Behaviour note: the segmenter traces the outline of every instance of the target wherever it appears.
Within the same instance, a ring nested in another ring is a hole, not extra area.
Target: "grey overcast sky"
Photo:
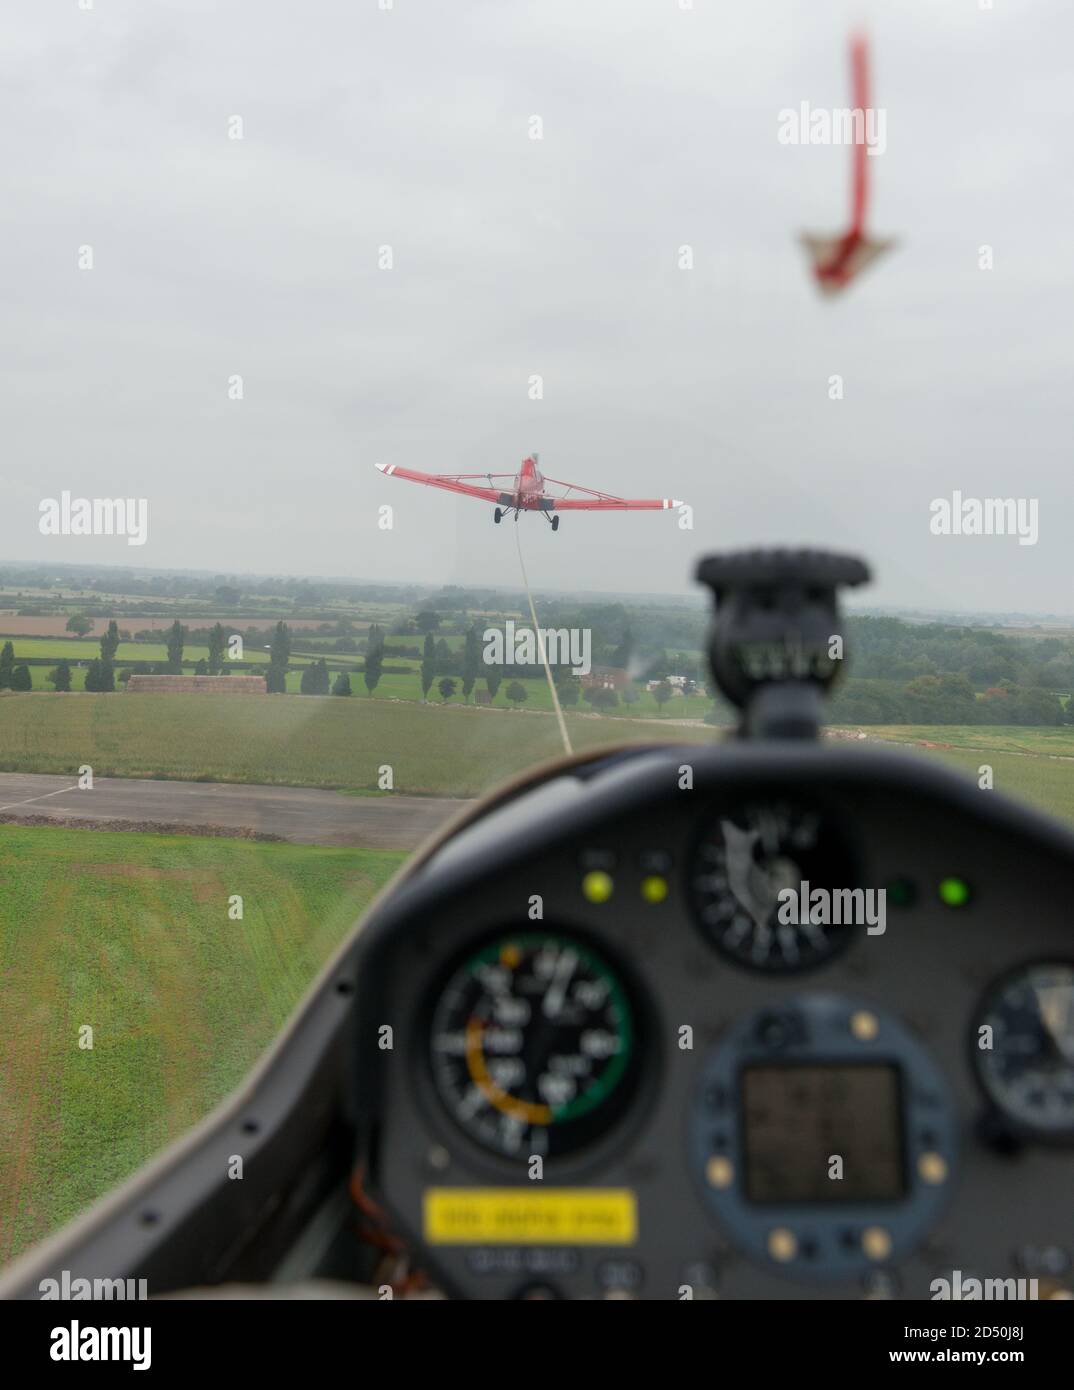
[[[438,471],[511,471],[533,449],[549,475],[628,494],[685,497],[696,509],[692,532],[665,513],[566,516],[557,536],[536,517],[523,518],[524,546],[534,586],[685,592],[699,552],[758,543],[808,543],[863,552],[876,568],[871,601],[937,607],[1074,611],[1074,490],[1071,485],[1074,226],[1069,127],[1074,11],[1066,0],[919,0],[848,5],[822,0],[508,0],[234,0],[6,0],[0,22],[3,458],[0,557],[463,583],[518,583],[512,527],[494,528],[487,505],[384,478],[376,461]],[[818,298],[796,239],[799,231],[840,232],[848,216],[849,150],[778,142],[780,109],[848,105],[847,33],[862,20],[873,41],[874,104],[887,112],[887,151],[868,162],[875,186],[870,229],[900,243],[837,302]],[[1039,500],[1039,542],[931,535],[928,503],[953,492]],[[40,536],[39,502],[67,490],[77,497],[146,497],[150,541]],[[393,530],[378,529],[380,504],[395,506]],[[829,400],[831,375],[844,377],[844,400]],[[681,245],[693,247],[694,269],[678,269]],[[78,269],[79,247],[92,246],[93,270]],[[243,377],[244,400],[227,399],[234,374]],[[394,268],[378,269],[380,246],[392,246]],[[544,378],[543,401],[528,396],[532,374]],[[977,268],[984,244],[993,247],[994,269]]]

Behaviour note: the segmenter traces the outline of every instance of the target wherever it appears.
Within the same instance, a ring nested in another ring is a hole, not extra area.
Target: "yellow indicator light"
[[[798,1242],[793,1232],[786,1228],[775,1228],[769,1234],[767,1244],[768,1252],[773,1259],[783,1263],[793,1260],[797,1254],[798,1248]]]
[[[514,944],[508,944],[503,946],[500,952],[500,960],[503,965],[509,969],[515,969],[520,963],[522,959],[522,952],[518,946]]]
[[[929,1151],[921,1154],[918,1161],[918,1172],[923,1181],[930,1185],[938,1185],[944,1182],[947,1176],[947,1165],[943,1156],[935,1152]]]
[[[706,1166],[706,1179],[712,1187],[722,1190],[731,1186],[734,1178],[734,1167],[728,1158],[718,1155],[714,1155],[708,1159]]]
[[[876,1038],[879,1031],[879,1023],[875,1015],[865,1010],[859,1010],[852,1015],[850,1021],[850,1030],[853,1036],[860,1041],[871,1041]]]
[[[890,1255],[892,1248],[892,1241],[888,1232],[883,1227],[874,1226],[865,1229],[862,1234],[862,1247],[864,1252],[869,1259],[876,1261],[886,1260]]]
[[[646,902],[653,904],[661,903],[666,899],[669,889],[667,880],[660,875],[651,875],[643,879],[641,885],[641,895]]]
[[[609,900],[613,892],[613,881],[610,875],[602,870],[592,870],[584,875],[582,882],[582,894],[591,903],[600,904]]]
[[[425,1239],[432,1244],[450,1245],[497,1244],[524,1245],[630,1245],[637,1241],[638,1221],[636,1195],[631,1189],[568,1188],[533,1190],[532,1188],[429,1188],[423,1198],[423,1227]]]

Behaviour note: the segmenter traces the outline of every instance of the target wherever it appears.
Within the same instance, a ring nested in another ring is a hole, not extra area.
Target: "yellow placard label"
[[[431,1244],[496,1244],[629,1245],[637,1240],[637,1205],[635,1193],[629,1189],[570,1188],[459,1188],[430,1188],[424,1192],[423,1213],[424,1238]]]

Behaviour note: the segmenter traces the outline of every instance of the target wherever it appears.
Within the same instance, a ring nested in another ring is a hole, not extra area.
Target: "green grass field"
[[[361,790],[376,790],[381,765],[391,765],[397,793],[470,796],[562,750],[555,720],[549,715],[352,698],[286,696],[148,695],[120,693],[104,695],[5,695],[0,698],[0,771],[69,773],[88,762],[96,775],[277,784]],[[568,719],[572,740],[579,748],[614,742],[672,738],[684,741],[711,741],[716,731],[657,720],[626,720],[575,716]]]
[[[1018,756],[1000,752],[973,752],[966,750],[950,750],[936,753],[947,763],[963,770],[977,780],[981,766],[986,764],[992,768],[993,785],[995,790],[1031,803],[1039,809],[1070,822],[1074,822],[1074,764],[1039,758]]]
[[[405,856],[399,852],[329,849],[234,840],[0,826],[0,1104],[0,1263],[88,1204],[203,1116],[238,1083],[280,1027],[334,947]],[[244,920],[228,920],[229,896],[243,896]],[[79,1048],[79,1028],[93,1027],[93,1050]]]
[[[11,639],[16,663],[30,658],[51,660],[90,661],[100,656],[100,641],[94,638],[76,639],[16,637]],[[163,662],[168,659],[166,643],[120,642],[114,662],[116,668],[138,661]],[[246,644],[242,660],[246,662],[268,664],[269,653],[264,647]],[[209,658],[207,645],[189,644],[184,647],[183,660],[188,663]],[[297,655],[291,659],[297,664],[304,664],[316,658]]]
[[[1074,727],[968,726],[859,726],[870,737],[916,747],[923,756],[935,757],[964,771],[976,781],[983,765],[991,766],[994,789],[1024,800],[1053,815],[1074,823]]]
[[[903,742],[930,742],[939,746],[948,745],[953,748],[985,749],[1034,756],[1074,757],[1074,725],[1031,727],[1008,725],[928,726],[860,726],[871,736]]]
[[[369,698],[363,692],[346,699],[292,696],[267,698],[193,695],[3,695],[0,699],[0,770],[67,773],[87,762],[98,775],[331,787],[354,792],[377,791],[380,766],[391,765],[397,793],[472,796],[561,750],[556,725],[548,713],[490,711],[458,705]],[[983,762],[993,766],[996,788],[1074,821],[1074,728],[1028,728],[1013,726],[878,726],[865,729],[869,736],[911,745],[935,744],[924,752],[976,775]],[[567,716],[573,744],[579,749],[615,742],[661,739],[708,742],[721,735],[716,729],[678,725],[673,720]]]

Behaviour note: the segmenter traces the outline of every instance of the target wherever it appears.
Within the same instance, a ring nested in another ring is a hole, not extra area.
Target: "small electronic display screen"
[[[777,1065],[746,1066],[741,1076],[746,1198],[760,1204],[866,1202],[899,1199],[906,1191],[899,1068],[891,1064]]]

